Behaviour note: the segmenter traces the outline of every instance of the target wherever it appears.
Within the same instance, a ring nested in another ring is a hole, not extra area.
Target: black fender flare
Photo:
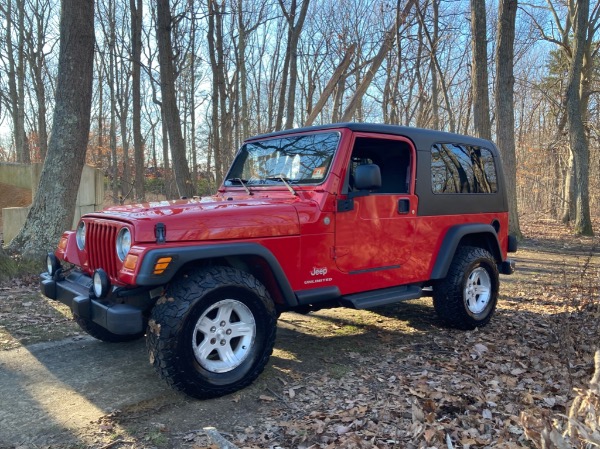
[[[255,256],[261,258],[267,263],[280,290],[282,296],[287,306],[293,307],[298,305],[298,301],[282,268],[275,256],[265,247],[256,243],[228,243],[224,244],[218,244],[170,247],[152,249],[145,254],[135,283],[140,286],[150,287],[164,285],[171,281],[181,267],[189,263],[199,261],[218,258],[238,256]],[[155,264],[163,257],[171,257],[172,261],[164,273],[157,275],[153,273]]]
[[[501,263],[502,254],[497,234],[493,226],[479,223],[480,224],[465,224],[455,225],[450,228],[446,234],[438,252],[434,266],[431,273],[430,279],[437,280],[445,278],[455,253],[461,240],[466,236],[471,235],[484,235],[490,245],[489,249],[498,263]]]

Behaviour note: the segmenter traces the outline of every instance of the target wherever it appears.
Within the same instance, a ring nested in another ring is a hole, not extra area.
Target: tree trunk
[[[499,4],[499,14],[496,51],[496,93],[495,97],[496,107],[496,140],[502,155],[506,181],[509,207],[509,232],[521,238],[517,205],[516,184],[516,168],[514,104],[514,77],[513,70],[515,25],[518,0],[501,0]]]
[[[440,130],[439,113],[439,91],[437,65],[437,46],[439,38],[439,6],[440,0],[433,0],[432,4],[433,12],[433,32],[430,56],[431,88],[431,107],[432,123],[433,129]]]
[[[416,0],[408,0],[402,12],[399,16],[394,26],[386,32],[382,45],[376,55],[373,59],[369,68],[362,81],[358,86],[355,92],[342,116],[341,121],[346,122],[351,120],[362,100],[364,94],[370,85],[372,80],[383,61],[387,52],[391,49],[394,41],[396,29],[400,27],[405,20],[413,5]]]
[[[281,50],[283,39],[283,27],[278,25],[275,41],[275,46],[273,50],[269,52],[272,62],[269,69],[268,89],[266,93],[267,101],[267,120],[266,131],[281,130],[281,122],[283,115],[283,106],[281,102],[286,100],[280,98],[279,103],[276,103],[277,91],[277,86],[279,82],[279,65]],[[283,84],[284,74],[287,81],[287,67],[284,61],[284,68],[281,75],[281,83]],[[263,55],[268,44],[269,36],[265,35],[263,43]]]
[[[303,126],[311,126],[316,118],[331,95],[339,81],[351,63],[353,55],[356,49],[356,44],[352,44],[346,51],[344,58],[335,70],[333,74],[314,107],[312,109]]]
[[[24,19],[25,13],[25,6],[23,0],[17,0],[17,7],[19,12],[18,17],[18,46],[17,71],[18,113],[19,129],[15,138],[20,140],[19,144],[17,148],[18,162],[26,163],[30,163],[31,161],[25,129],[25,52],[24,47],[25,39],[24,35],[25,31]]]
[[[128,100],[128,95],[118,91],[118,100],[119,108],[118,115],[121,134],[122,162],[122,171],[121,186],[122,196],[124,200],[129,198],[133,189],[131,181],[130,170],[129,143],[127,129],[127,121],[129,105]],[[121,72],[120,77],[126,77],[127,75]]]
[[[302,0],[302,4],[298,13],[296,0],[292,0],[289,12],[285,7],[283,0],[278,0],[283,14],[288,24],[288,29],[287,44],[281,82],[281,89],[279,93],[279,100],[277,116],[275,128],[278,130],[283,128],[288,129],[293,127],[293,122],[295,106],[295,93],[297,82],[297,48],[299,39],[305,20],[310,0]],[[284,110],[286,120],[284,125],[283,123]],[[298,20],[296,21],[296,14],[298,14]],[[286,99],[286,91],[287,93],[287,102]],[[285,106],[287,103],[287,110]]]
[[[342,111],[342,105],[346,84],[347,75],[342,75],[339,79],[336,86],[334,94],[334,101],[332,107],[332,122],[336,123],[341,121]]]
[[[194,186],[198,186],[198,166],[196,142],[196,106],[195,102],[196,84],[196,53],[192,51],[189,57],[190,61],[190,71],[189,94],[187,101],[189,105],[190,123],[190,135],[189,140],[191,149],[192,167],[191,177]],[[191,25],[191,30],[190,37],[192,48],[197,48],[196,35],[197,23],[194,21]]]
[[[425,93],[421,61],[422,63],[424,45],[423,38],[423,25],[418,22],[417,35],[419,36],[417,46],[417,51],[415,56],[414,69],[417,86],[417,102],[415,110],[416,110],[416,126],[423,128],[427,126],[426,109],[426,95]],[[407,125],[411,122],[407,120]]]
[[[241,134],[242,140],[249,137],[249,114],[247,88],[246,50],[246,44],[248,33],[243,17],[243,7],[242,0],[238,0],[237,9],[237,17],[239,34],[238,41],[238,59],[239,81],[241,101],[241,116],[240,118],[242,131]]]
[[[28,44],[27,57],[28,61],[37,103],[36,120],[37,121],[38,135],[39,160],[43,162],[46,156],[47,150],[48,139],[46,115],[47,111],[46,102],[46,90],[43,72],[46,65],[44,50],[46,43],[45,33],[48,20],[45,16],[50,8],[48,4],[42,5],[36,0],[34,16],[30,25],[33,29],[31,34],[27,35]]]
[[[24,9],[23,0],[16,0],[16,15],[13,11],[12,7],[13,5],[12,0],[8,0],[6,7],[6,31],[5,38],[7,52],[8,66],[8,81],[10,104],[10,109],[13,125],[13,131],[16,155],[16,161],[20,163],[29,163],[29,154],[26,148],[26,144],[24,124],[24,44]],[[15,15],[17,19],[17,32],[18,36],[16,44],[13,41],[13,33],[12,29]],[[16,47],[16,62],[14,52]]]
[[[218,6],[213,0],[209,0],[208,32],[207,36],[208,40],[210,62],[213,75],[212,80],[212,95],[211,99],[212,113],[211,117],[212,133],[212,149],[214,157],[214,168],[216,185],[220,185],[223,177],[223,157],[221,149],[219,113],[219,102],[220,92],[219,85],[220,79],[219,66],[216,56],[216,49],[215,22],[220,19],[218,17],[219,11]]]
[[[61,4],[60,45],[53,125],[49,144],[47,157],[42,170],[40,182],[25,224],[9,247],[11,251],[18,252],[27,258],[37,258],[54,249],[63,231],[71,228],[75,209],[75,204],[86,152],[89,134],[93,73],[94,27],[94,0],[63,0]]]
[[[432,103],[438,105],[437,114],[434,110],[434,125],[436,119],[435,114],[439,123],[439,100],[434,100],[439,94],[440,87],[444,98],[445,109],[448,116],[448,130],[453,133],[456,132],[456,124],[455,115],[451,101],[449,91],[449,87],[445,79],[445,74],[440,66],[437,53],[437,46],[439,38],[439,31],[435,25],[433,37],[426,26],[423,29],[432,50],[431,54],[432,74],[432,83],[439,84],[439,87],[432,86]],[[438,16],[439,1],[434,1],[433,5],[434,9],[434,18]],[[426,22],[422,12],[417,8],[417,14],[421,22]],[[439,22],[434,19],[436,24]]]
[[[582,71],[589,20],[589,0],[577,0],[576,14],[574,22],[574,40],[571,64],[569,71],[566,96],[568,134],[572,153],[574,158],[576,193],[576,201],[574,230],[576,234],[585,235],[593,235],[589,206],[589,150],[583,121],[583,117],[588,112],[582,109]]]
[[[130,0],[131,26],[132,54],[132,117],[134,148],[135,182],[135,197],[137,201],[144,201],[145,197],[145,188],[144,179],[145,163],[143,137],[141,131],[141,100],[140,77],[142,40],[142,27],[143,5],[142,0]]]
[[[173,177],[170,163],[169,148],[169,140],[167,123],[166,112],[161,103],[161,127],[163,158],[163,164],[164,172],[163,176],[164,188],[164,193],[167,199],[173,199],[176,195],[175,189],[172,183]]]
[[[186,156],[186,148],[182,133],[181,124],[175,89],[175,70],[173,61],[174,57],[171,39],[172,19],[169,0],[156,0],[156,15],[157,19],[156,28],[161,82],[162,104],[165,109],[164,117],[166,118],[174,172],[177,189],[180,197],[192,197],[194,193],[194,187],[191,181],[191,177]]]
[[[217,184],[220,185],[229,165],[232,155],[232,137],[233,131],[232,112],[228,105],[228,101],[232,105],[231,99],[228,88],[229,84],[225,58],[226,52],[224,42],[224,32],[223,27],[226,14],[225,10],[224,1],[219,8],[215,0],[215,30],[217,61],[217,70],[216,75],[219,94],[219,117],[221,157],[222,157],[220,174],[217,179]]]
[[[114,0],[109,0],[108,5],[108,13],[109,29],[108,34],[109,44],[109,66],[108,81],[110,97],[110,109],[109,140],[112,165],[110,168],[111,172],[111,189],[114,203],[121,198],[119,194],[119,175],[117,149],[116,124],[116,102],[115,85],[116,81],[115,68],[116,63],[115,46],[116,37],[115,32],[116,25],[115,20]]]
[[[298,56],[297,51],[299,38],[303,28],[310,0],[303,0],[298,20],[294,25],[292,17],[291,29],[293,30],[291,38],[291,45],[288,45],[290,63],[289,76],[289,84],[287,100],[287,108],[285,129],[289,129],[293,127],[295,107],[295,98],[298,74],[297,71],[297,62]]]
[[[104,124],[103,109],[104,105],[103,98],[103,79],[104,73],[103,62],[101,58],[99,64],[97,64],[98,94],[99,98],[98,105],[98,125],[97,147],[98,161],[101,161],[102,157],[104,153]],[[107,155],[107,167],[111,167],[110,152]]]
[[[484,0],[470,0],[471,6],[472,52],[472,75],[473,111],[474,134],[479,137],[486,139],[491,139],[491,131],[489,107],[487,59],[486,5]]]
[[[576,192],[575,179],[575,161],[573,151],[569,147],[567,161],[565,170],[564,171],[564,179],[562,193],[562,201],[563,199],[562,207],[561,222],[568,225],[575,217]]]

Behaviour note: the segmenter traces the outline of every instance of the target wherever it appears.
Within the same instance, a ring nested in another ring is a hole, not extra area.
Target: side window
[[[349,169],[348,183],[350,191],[354,190],[353,186],[354,174],[357,166],[365,164],[375,164],[379,166],[381,172],[382,182],[382,187],[372,193],[388,194],[395,193],[409,193],[410,183],[411,152],[407,143],[398,140],[382,139],[361,137],[356,139],[351,158]]]
[[[433,193],[438,194],[463,193],[497,193],[497,182],[495,162],[491,152],[487,149],[476,146],[457,144],[445,143],[433,145],[431,157],[432,164],[431,168],[432,184]]]

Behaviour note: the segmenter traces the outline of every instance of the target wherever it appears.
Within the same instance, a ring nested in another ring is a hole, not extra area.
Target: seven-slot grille
[[[98,268],[101,268],[113,279],[117,277],[119,261],[116,252],[116,240],[118,232],[122,226],[118,223],[106,222],[90,221],[86,223],[86,247],[88,256],[89,268],[93,271]]]

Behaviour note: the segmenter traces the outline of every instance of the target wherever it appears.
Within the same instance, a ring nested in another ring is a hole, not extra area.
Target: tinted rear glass
[[[487,149],[475,146],[449,143],[432,145],[432,165],[431,169],[432,179],[432,191],[437,194],[493,193],[497,192],[497,182],[495,162],[491,152]]]

